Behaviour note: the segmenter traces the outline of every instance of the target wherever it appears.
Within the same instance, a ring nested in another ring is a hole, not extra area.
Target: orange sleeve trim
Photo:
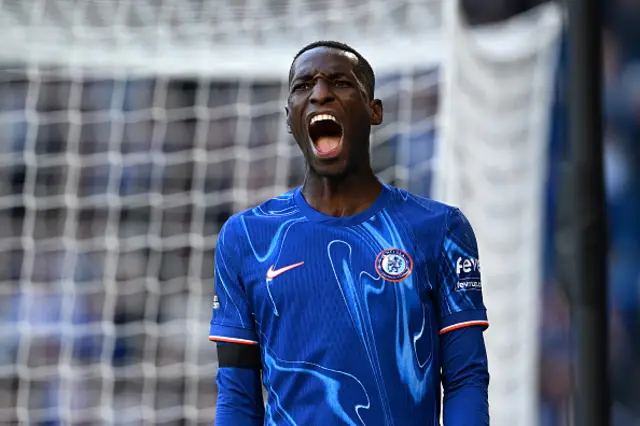
[[[258,342],[250,340],[234,338],[232,338],[221,336],[209,336],[208,339],[210,341],[223,342],[232,343],[245,344],[252,345],[256,345],[259,343]]]
[[[484,320],[480,321],[468,321],[456,324],[446,327],[440,331],[439,335],[458,329],[471,326],[482,326],[486,327],[490,326],[488,321],[482,321]]]

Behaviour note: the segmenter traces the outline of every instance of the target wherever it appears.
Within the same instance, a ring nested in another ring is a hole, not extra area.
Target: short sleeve
[[[218,239],[215,253],[214,294],[212,319],[210,325],[209,340],[213,341],[249,344],[257,344],[258,340],[254,326],[254,321],[248,297],[242,284],[240,273],[241,254],[238,248],[239,242],[232,229],[233,224],[228,221],[221,230]]]
[[[481,326],[485,328],[489,325],[485,306],[483,301],[481,271],[477,243],[471,224],[459,209],[453,209],[448,216],[445,224],[440,252],[438,291],[438,309],[440,334],[467,326]]]

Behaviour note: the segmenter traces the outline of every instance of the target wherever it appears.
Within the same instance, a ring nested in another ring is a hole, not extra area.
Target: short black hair
[[[360,53],[350,46],[344,43],[336,41],[316,41],[305,46],[295,55],[291,64],[289,75],[289,82],[291,82],[293,75],[295,62],[298,58],[300,56],[307,51],[319,47],[325,47],[327,48],[341,50],[355,55],[358,61],[356,69],[363,79],[368,96],[373,100],[375,85],[375,74],[370,64]]]

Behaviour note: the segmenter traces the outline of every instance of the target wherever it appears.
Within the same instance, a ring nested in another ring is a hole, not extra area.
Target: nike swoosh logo
[[[274,270],[274,265],[271,265],[266,274],[267,279],[272,279],[282,274],[291,270],[304,264],[304,262],[301,262],[293,264]]]

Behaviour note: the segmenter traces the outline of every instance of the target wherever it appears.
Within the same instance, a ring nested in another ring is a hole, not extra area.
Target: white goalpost
[[[493,426],[536,426],[537,369],[542,191],[546,167],[547,120],[561,12],[549,5],[497,26],[467,29],[453,0],[0,0],[0,227],[0,424],[27,424],[56,421],[66,424],[210,424],[215,415],[215,350],[206,337],[211,311],[213,256],[218,230],[229,215],[300,184],[304,165],[283,124],[287,72],[293,56],[306,42],[330,38],[351,44],[372,62],[378,79],[376,91],[385,104],[385,121],[372,135],[373,165],[384,181],[460,206],[472,221],[479,240],[491,327],[487,334],[492,380],[490,395]]]
[[[538,380],[542,271],[542,242],[551,112],[560,34],[562,27],[562,11],[555,3],[547,4],[498,24],[474,28],[465,24],[455,2],[448,2],[443,29],[447,51],[442,67],[438,168],[433,197],[460,207],[474,224],[482,264],[483,290],[491,325],[486,334],[491,380],[489,397],[492,425],[539,426]]]

